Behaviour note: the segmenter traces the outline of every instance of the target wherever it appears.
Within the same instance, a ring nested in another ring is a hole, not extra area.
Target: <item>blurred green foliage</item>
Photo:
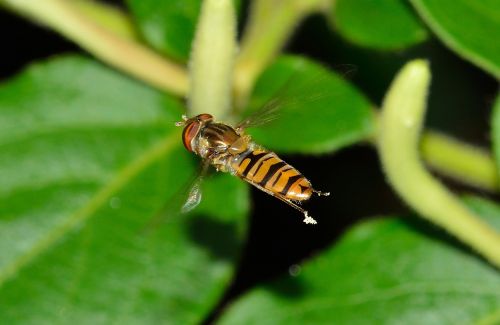
[[[407,47],[423,41],[427,38],[428,34],[424,26],[413,13],[411,9],[405,1],[383,0],[338,0],[336,4],[332,9],[330,18],[332,23],[337,29],[340,34],[355,43],[364,46],[382,50],[399,49]]]
[[[192,38],[194,37],[197,19],[201,8],[201,1],[197,0],[171,1],[154,1],[126,0],[135,21],[143,36],[147,42],[161,52],[179,61],[186,62],[190,54]],[[234,0],[235,5],[238,9],[241,5],[240,0]]]
[[[424,236],[419,232],[422,225],[387,217],[361,223],[347,233],[340,242],[309,262],[290,276],[281,278],[267,285],[254,289],[233,305],[222,317],[221,324],[327,324],[333,322],[341,324],[438,324],[479,323],[494,324],[497,318],[490,319],[497,311],[500,298],[500,278],[497,271],[468,253],[459,250],[431,234]],[[500,206],[478,198],[467,198],[467,204],[500,229]]]
[[[500,2],[493,0],[476,1],[474,0],[444,0],[440,1],[424,0],[410,0],[424,20],[440,39],[459,55],[469,60],[483,69],[489,72],[498,79],[500,78],[500,58],[498,54],[500,51],[500,42],[496,41],[495,37],[500,29]]]
[[[208,318],[230,285],[244,246],[250,202],[248,185],[229,175],[214,177],[205,182],[203,203],[189,216],[177,216],[175,212],[187,183],[195,171],[195,160],[182,147],[179,130],[173,124],[186,109],[180,98],[157,91],[86,57],[71,55],[37,63],[0,85],[0,310],[0,323],[11,324],[147,324],[197,324]],[[500,321],[500,278],[497,269],[440,232],[430,233],[423,225],[385,217],[356,226],[341,240],[302,265],[299,274],[285,275],[268,285],[254,287],[227,309],[219,310],[222,323],[233,324],[295,323],[378,324],[456,324],[460,322],[494,324]],[[258,109],[271,98],[279,98],[281,107],[277,119],[250,132],[256,141],[279,152],[310,154],[327,153],[362,142],[375,142],[377,129],[375,104],[340,75],[302,56],[280,56],[258,78],[247,108],[240,118]],[[500,3],[494,0],[424,1],[386,1],[339,0],[325,12],[333,32],[379,56],[381,51],[400,51],[435,37],[449,46],[451,50],[499,78],[500,43],[496,39],[500,29]],[[151,47],[175,61],[187,62],[201,2],[197,1],[126,0],[127,8],[145,47]],[[467,198],[469,208],[499,229],[500,207],[485,199]],[[493,120],[493,139],[497,165],[500,160],[499,107]],[[0,0],[0,4],[15,5],[17,0]],[[299,138],[290,140],[290,133],[299,132]],[[153,227],[158,215],[163,222]]]

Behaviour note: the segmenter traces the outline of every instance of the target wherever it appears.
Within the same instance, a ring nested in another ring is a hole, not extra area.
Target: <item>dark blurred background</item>
[[[321,190],[329,191],[333,194],[325,199],[313,199],[307,206],[309,211],[320,223],[316,226],[305,226],[300,214],[260,191],[252,189],[253,208],[250,223],[249,238],[233,285],[225,297],[226,302],[254,285],[287,273],[291,276],[299,270],[296,265],[335,242],[342,233],[353,224],[364,218],[375,216],[411,214],[386,183],[375,151],[371,146],[361,144],[325,156],[284,156],[285,160],[299,169]],[[381,52],[357,47],[346,42],[333,32],[324,17],[312,16],[303,23],[287,46],[287,51],[316,59],[341,74],[361,90],[375,105],[379,105],[389,84],[397,71],[404,63],[413,58],[425,58],[430,60],[433,76],[426,125],[430,128],[442,131],[465,141],[485,147],[489,146],[489,120],[493,101],[498,87],[496,81],[478,69],[455,55],[434,38],[408,50],[396,52]],[[51,31],[0,10],[1,50],[0,81],[4,82],[33,61],[64,53],[83,52],[75,45]],[[457,191],[478,191],[447,180],[443,180]],[[118,6],[123,6],[122,1],[108,1]]]

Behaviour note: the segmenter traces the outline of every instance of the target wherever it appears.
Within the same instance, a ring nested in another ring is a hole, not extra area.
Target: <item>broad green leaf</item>
[[[492,122],[491,120],[492,128],[492,136],[493,150],[495,158],[497,170],[498,174],[500,171],[500,95],[498,95],[493,108]]]
[[[303,265],[301,272],[296,276],[286,276],[268,285],[256,288],[229,307],[222,317],[221,324],[405,324],[498,324],[500,320],[500,273],[473,254],[453,246],[450,241],[441,239],[435,234],[425,234],[400,219],[379,219],[361,224],[348,232],[340,242],[313,260]],[[500,207],[483,199],[474,198],[467,200],[472,209],[500,228]]]
[[[171,124],[178,119],[183,108],[177,101],[90,60],[79,57],[68,57],[33,66],[0,88],[0,324],[111,324],[199,323],[215,305],[227,286],[243,236],[244,217],[248,208],[247,187],[233,176],[213,177],[205,186],[205,199],[191,216],[173,216],[171,210],[182,205],[180,190],[194,172],[193,159],[181,145],[180,130]],[[153,219],[166,205],[169,216],[163,225],[154,224]]]
[[[500,29],[500,1],[496,0],[441,0],[437,1],[433,0],[410,0],[418,12],[436,35],[449,47],[459,55],[470,61],[500,79],[500,43],[498,40],[498,36]]]
[[[187,61],[191,47],[191,43],[195,33],[196,24],[202,1],[198,0],[167,1],[147,0],[125,0],[137,22],[139,29],[146,40],[156,49],[179,61]],[[240,0],[234,0],[238,9]]]
[[[350,41],[361,46],[384,50],[401,49],[419,43],[427,38],[427,32],[418,19],[404,0],[337,0],[331,10],[330,19],[333,24],[341,35]]]
[[[265,116],[268,111],[265,107],[271,104],[271,115],[275,114],[276,118],[263,126],[249,129],[249,133],[253,135],[255,141],[271,149],[283,152],[318,153],[328,152],[371,138],[374,127],[374,118],[370,103],[364,96],[340,76],[333,72],[313,62],[303,58],[291,56],[283,56],[268,68],[258,80],[251,101],[249,111],[256,112],[260,109]]]

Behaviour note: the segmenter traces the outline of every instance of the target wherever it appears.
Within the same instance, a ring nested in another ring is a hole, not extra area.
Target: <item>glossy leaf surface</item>
[[[221,324],[417,324],[497,324],[500,320],[500,273],[475,255],[453,246],[457,242],[442,238],[442,233],[426,230],[424,225],[409,223],[401,219],[390,219],[384,218],[363,223],[351,230],[336,245],[304,265],[298,275],[284,277],[267,285],[256,288],[232,305],[222,317]],[[482,199],[475,198],[466,200],[470,207],[493,225],[500,229],[500,207]]]
[[[384,50],[402,49],[420,42],[427,38],[427,31],[408,5],[406,1],[400,0],[338,0],[332,8],[330,18],[333,24],[341,35],[350,41],[361,46]]]
[[[198,0],[168,1],[144,0],[127,0],[126,2],[137,22],[138,26],[145,40],[158,50],[162,52],[170,57],[180,61],[187,61],[190,53],[191,45],[195,32],[196,24],[200,10],[202,1]],[[239,7],[239,0],[235,0],[235,6]]]
[[[313,62],[303,58],[291,56],[283,56],[268,68],[257,82],[248,112],[256,112],[260,109],[263,115],[270,109],[276,117],[265,125],[250,129],[249,133],[253,135],[255,141],[273,150],[284,152],[317,153],[328,152],[368,139],[372,134],[374,126],[374,118],[370,103],[362,94],[339,75]]]
[[[472,62],[493,75],[500,80],[500,42],[494,40],[500,30],[500,1],[494,0],[442,0],[438,1],[430,0],[411,0],[411,2],[424,20],[436,35],[449,47],[459,55]]]
[[[179,102],[90,60],[79,57],[66,57],[33,66],[0,87],[0,267],[0,324],[28,324],[199,323],[214,306],[227,286],[243,236],[244,217],[248,208],[247,187],[239,180],[230,176],[212,178],[205,186],[204,202],[190,215],[173,215],[172,207],[180,207],[180,190],[195,171],[193,160],[181,145],[180,130],[173,125],[183,111]],[[163,211],[169,215],[161,225],[153,223],[154,216]],[[219,196],[221,189],[228,191],[224,197]]]

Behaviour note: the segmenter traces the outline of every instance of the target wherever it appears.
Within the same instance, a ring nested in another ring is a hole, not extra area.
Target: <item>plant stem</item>
[[[166,91],[179,95],[184,95],[187,90],[187,76],[183,68],[167,60],[136,42],[112,32],[105,27],[97,23],[81,12],[71,2],[63,0],[46,0],[42,1],[22,0],[0,0],[2,5],[18,13],[29,17],[55,30],[76,43],[103,61],[140,79],[147,83]]]
[[[204,113],[209,113],[220,119],[227,119],[230,111],[232,75],[234,58],[236,53],[236,16],[232,0],[204,0],[202,6],[195,37],[193,42],[189,65],[190,88],[188,98],[188,115],[192,116]]]
[[[406,202],[422,216],[428,219],[433,223],[440,226],[463,242],[470,246],[494,265],[500,268],[500,236],[470,210],[427,171],[419,159],[418,144],[423,118],[425,112],[430,73],[427,61],[415,60],[406,65],[398,75],[391,86],[384,101],[380,122],[380,130],[378,147],[384,169],[388,180],[402,198]]]
[[[494,160],[488,152],[483,149],[463,143],[451,137],[437,132],[428,131],[423,134],[420,147],[423,160],[432,168],[442,174],[459,181],[487,191],[494,192],[500,189],[498,176]]]
[[[262,71],[280,51],[291,35],[298,24],[307,16],[316,11],[325,10],[330,4],[332,0],[254,0],[250,12],[250,16],[243,36],[240,53],[237,58],[235,70],[235,104],[237,108],[241,108],[245,106],[256,79]]]
[[[421,139],[419,149],[422,160],[431,168],[439,173],[457,181],[484,191],[495,193],[500,191],[500,181],[498,171],[494,160],[491,154],[485,149],[466,143],[447,135],[434,131],[424,130]],[[369,142],[376,147],[378,139],[372,138]],[[380,115],[376,114],[376,121],[379,121]],[[374,138],[378,136],[378,134],[374,134]]]
[[[73,5],[75,6],[80,13],[109,30],[122,37],[134,40],[139,39],[131,19],[123,11],[111,5],[93,0],[71,0]]]

